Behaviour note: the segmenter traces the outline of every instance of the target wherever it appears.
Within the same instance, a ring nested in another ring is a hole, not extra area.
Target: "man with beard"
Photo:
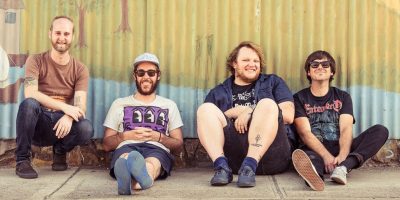
[[[380,125],[376,125],[366,130],[353,140],[352,126],[355,121],[353,114],[352,100],[350,95],[346,92],[330,85],[336,70],[335,60],[328,52],[319,50],[310,54],[306,60],[304,68],[311,87],[303,89],[294,95],[295,107],[295,116],[294,123],[298,133],[302,141],[300,148],[294,151],[292,157],[293,163],[296,170],[313,190],[320,191],[324,190],[324,173],[331,174],[330,178],[336,183],[344,185],[347,184],[347,173],[354,169],[360,167],[368,159],[377,153],[387,139],[389,133],[386,127]]]
[[[149,53],[144,53],[136,58],[133,65],[133,78],[135,79],[137,91],[133,95],[115,100],[111,106],[104,123],[105,129],[103,141],[103,146],[106,151],[114,151],[111,163],[110,175],[117,180],[118,194],[123,195],[130,195],[133,189],[146,189],[152,186],[154,181],[158,178],[163,179],[169,176],[173,163],[174,158],[170,152],[180,153],[183,142],[182,132],[181,128],[183,125],[179,111],[176,104],[172,100],[156,95],[156,90],[161,75],[158,58],[154,55]]]
[[[74,27],[72,19],[66,16],[57,16],[52,21],[48,35],[52,45],[51,50],[40,54],[30,56],[26,61],[24,89],[25,100],[20,104],[16,120],[17,146],[15,153],[16,155],[16,174],[22,178],[38,178],[37,172],[32,168],[30,160],[31,154],[31,144],[39,146],[53,146],[53,159],[52,170],[57,171],[67,170],[66,153],[72,150],[77,145],[85,144],[93,135],[93,128],[91,122],[85,118],[87,93],[88,88],[89,74],[87,67],[70,55],[69,50],[73,39]]]
[[[292,94],[283,80],[278,76],[271,74],[260,74],[265,65],[264,57],[261,47],[251,42],[241,42],[230,54],[226,62],[226,66],[232,75],[221,84],[212,89],[206,97],[205,102],[197,110],[197,121],[199,138],[213,162],[215,173],[210,182],[214,186],[226,185],[232,181],[232,173],[238,174],[237,187],[252,187],[256,185],[255,174],[269,175],[284,172],[290,164],[290,146],[285,125],[293,122],[294,110]]]

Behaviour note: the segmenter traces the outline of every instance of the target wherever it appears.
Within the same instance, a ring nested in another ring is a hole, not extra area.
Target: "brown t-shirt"
[[[88,91],[89,72],[86,66],[71,56],[69,63],[65,65],[60,65],[54,62],[54,61],[50,56],[50,51],[43,53],[29,56],[26,62],[25,77],[32,77],[38,80],[38,90],[43,93],[57,100],[71,104],[72,104],[75,91]]]

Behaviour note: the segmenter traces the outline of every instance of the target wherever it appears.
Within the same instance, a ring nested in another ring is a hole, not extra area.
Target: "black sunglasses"
[[[160,72],[157,70],[150,70],[144,71],[146,70],[138,69],[140,70],[136,70],[135,73],[138,77],[142,77],[145,76],[146,72],[147,73],[149,77],[153,77]]]
[[[318,61],[313,61],[311,62],[310,63],[310,67],[313,68],[318,68],[320,64],[321,65],[322,65],[323,68],[329,68],[330,66],[330,62],[328,61],[316,62]]]

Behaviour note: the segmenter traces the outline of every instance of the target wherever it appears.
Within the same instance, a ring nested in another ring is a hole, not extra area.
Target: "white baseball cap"
[[[134,61],[133,66],[135,68],[141,63],[145,62],[149,62],[154,63],[157,67],[158,69],[159,67],[159,61],[156,55],[149,53],[145,52],[147,53],[144,53],[136,57]]]

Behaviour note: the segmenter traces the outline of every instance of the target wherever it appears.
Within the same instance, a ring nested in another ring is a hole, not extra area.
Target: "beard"
[[[256,76],[252,77],[248,77],[245,75],[240,73],[236,73],[235,76],[235,78],[239,78],[240,79],[244,82],[248,83],[252,83],[258,79],[260,74],[259,74]]]
[[[66,52],[70,49],[71,45],[71,43],[64,43],[62,48],[59,43],[58,45],[57,41],[55,42],[51,41],[53,42],[51,42],[54,49],[58,52],[62,54]]]
[[[136,79],[135,81],[137,90],[141,95],[145,95],[146,96],[150,95],[154,93],[158,85],[159,81],[158,79],[155,83],[152,80],[148,79],[144,79],[140,82]],[[145,91],[142,87],[142,84],[145,82],[149,82],[151,84],[150,89],[149,89]]]

